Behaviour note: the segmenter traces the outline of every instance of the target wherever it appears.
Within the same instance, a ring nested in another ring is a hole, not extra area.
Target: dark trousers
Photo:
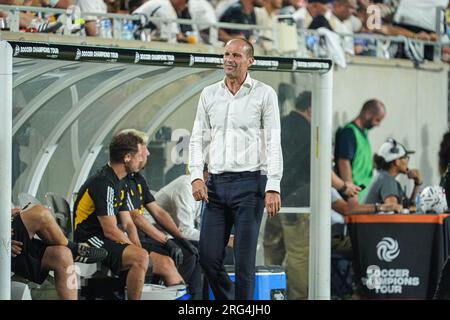
[[[174,238],[173,240],[181,249],[183,253],[183,260],[182,264],[177,267],[178,272],[188,285],[189,294],[193,295],[198,294],[202,292],[201,279],[199,275],[201,271],[199,264],[196,260],[196,257],[181,245],[179,244],[178,240]],[[140,238],[142,245],[149,253],[153,251],[162,255],[170,256],[170,252],[166,246],[153,239],[141,232],[140,233]]]
[[[209,282],[214,295],[217,300],[253,300],[254,291],[256,250],[258,237],[264,206],[264,197],[267,178],[258,172],[225,173],[217,175],[211,174],[207,183],[209,201],[206,206],[202,219],[199,245],[200,263]],[[224,266],[225,250],[233,224],[234,229],[235,285],[229,278]]]

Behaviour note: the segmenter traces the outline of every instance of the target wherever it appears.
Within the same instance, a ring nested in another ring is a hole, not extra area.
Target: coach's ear
[[[250,67],[255,61],[254,57],[249,57],[248,60],[248,67]]]

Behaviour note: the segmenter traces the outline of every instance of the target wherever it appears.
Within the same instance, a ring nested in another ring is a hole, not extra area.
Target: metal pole
[[[331,157],[332,153],[331,149],[332,133],[332,90],[333,70],[331,69],[327,74],[316,74],[314,77],[315,81],[312,102],[312,115],[311,172],[311,197],[310,234],[310,259],[309,282],[309,299],[320,300],[330,300],[330,292],[331,218]]]
[[[10,210],[11,208],[12,154],[12,47],[5,41],[0,41],[0,108],[1,112],[0,123],[1,136],[0,143],[0,153],[2,156],[0,163],[0,255],[0,300],[10,300],[11,296],[11,218]]]

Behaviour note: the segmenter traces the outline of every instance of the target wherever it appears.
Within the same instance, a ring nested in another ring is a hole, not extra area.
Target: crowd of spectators
[[[66,9],[73,5],[78,6],[82,12],[136,14],[141,17],[132,21],[123,21],[121,37],[127,39],[160,40],[164,41],[196,43],[200,42],[216,44],[215,40],[209,40],[209,25],[220,22],[257,25],[262,27],[242,30],[229,28],[218,28],[218,40],[224,43],[235,37],[244,37],[271,53],[274,48],[273,24],[277,15],[291,15],[293,21],[300,30],[324,28],[336,33],[348,35],[339,40],[344,53],[352,55],[377,55],[375,42],[364,37],[359,38],[354,34],[378,34],[390,36],[402,36],[406,38],[427,41],[446,40],[446,24],[444,18],[440,32],[436,32],[437,8],[447,8],[449,0],[426,0],[422,1],[406,0],[188,0],[0,0],[0,4],[33,6]],[[22,31],[41,32],[60,32],[62,28],[61,20],[53,15],[46,17],[30,12],[20,12],[20,27]],[[112,22],[95,15],[84,16],[74,23],[72,32],[89,36],[112,37]],[[418,60],[432,60],[434,55],[433,46],[418,47],[406,43],[387,47],[385,56],[394,57],[405,57]],[[164,24],[159,19],[170,19],[183,18],[205,23],[196,27],[189,25],[181,25],[175,22]],[[1,27],[7,28],[8,12],[0,12]],[[448,59],[450,52],[445,45],[443,51],[444,60]],[[110,32],[103,32],[106,27]]]

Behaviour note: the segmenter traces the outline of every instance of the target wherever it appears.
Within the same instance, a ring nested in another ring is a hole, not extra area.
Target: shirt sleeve
[[[176,19],[178,18],[176,12],[170,3],[169,5],[165,6],[167,5],[162,6],[161,10],[157,10],[154,14],[154,17],[158,18],[167,19]],[[178,24],[176,23],[171,23],[168,25],[172,34],[176,34],[180,33],[180,29]],[[164,24],[160,22],[159,21],[159,25],[161,29],[164,28]]]
[[[280,119],[277,94],[270,86],[268,92],[263,108],[263,123],[267,162],[267,178],[266,191],[273,191],[280,192],[280,183],[283,171],[283,160],[281,144],[281,130]]]
[[[339,193],[336,189],[332,187],[331,190],[331,203],[333,204],[337,201],[343,198],[341,196]]]
[[[195,200],[192,195],[189,185],[187,185],[179,190],[175,190],[173,194],[172,198],[176,212],[175,213],[178,219],[179,224],[179,228],[184,237],[188,239],[195,240],[199,241],[200,234],[200,230],[195,228],[195,221],[200,212]]]
[[[190,141],[189,150],[189,169],[191,176],[191,183],[195,180],[199,179],[203,180],[203,169],[205,161],[205,156],[204,152],[206,149],[210,139],[209,138],[210,126],[208,116],[206,110],[206,95],[204,89],[200,96],[196,116],[193,127]]]
[[[120,195],[116,195],[114,185],[110,182],[102,179],[98,179],[89,189],[89,195],[94,203],[96,215],[99,216],[112,216],[116,215],[115,204],[115,199],[119,199]]]
[[[384,182],[381,186],[380,191],[380,196],[383,201],[384,202],[387,197],[394,196],[397,198],[399,204],[401,204],[401,200],[402,196],[403,195],[399,194],[399,190],[401,190],[401,187],[399,187],[398,182],[394,179],[389,179]]]
[[[222,22],[234,22],[233,20],[234,12],[233,7],[230,7],[219,17],[219,21]]]
[[[346,159],[352,161],[354,157],[356,150],[356,139],[354,135],[353,130],[350,128],[344,128],[338,136],[338,141],[337,146],[338,146],[336,155],[337,159]]]

